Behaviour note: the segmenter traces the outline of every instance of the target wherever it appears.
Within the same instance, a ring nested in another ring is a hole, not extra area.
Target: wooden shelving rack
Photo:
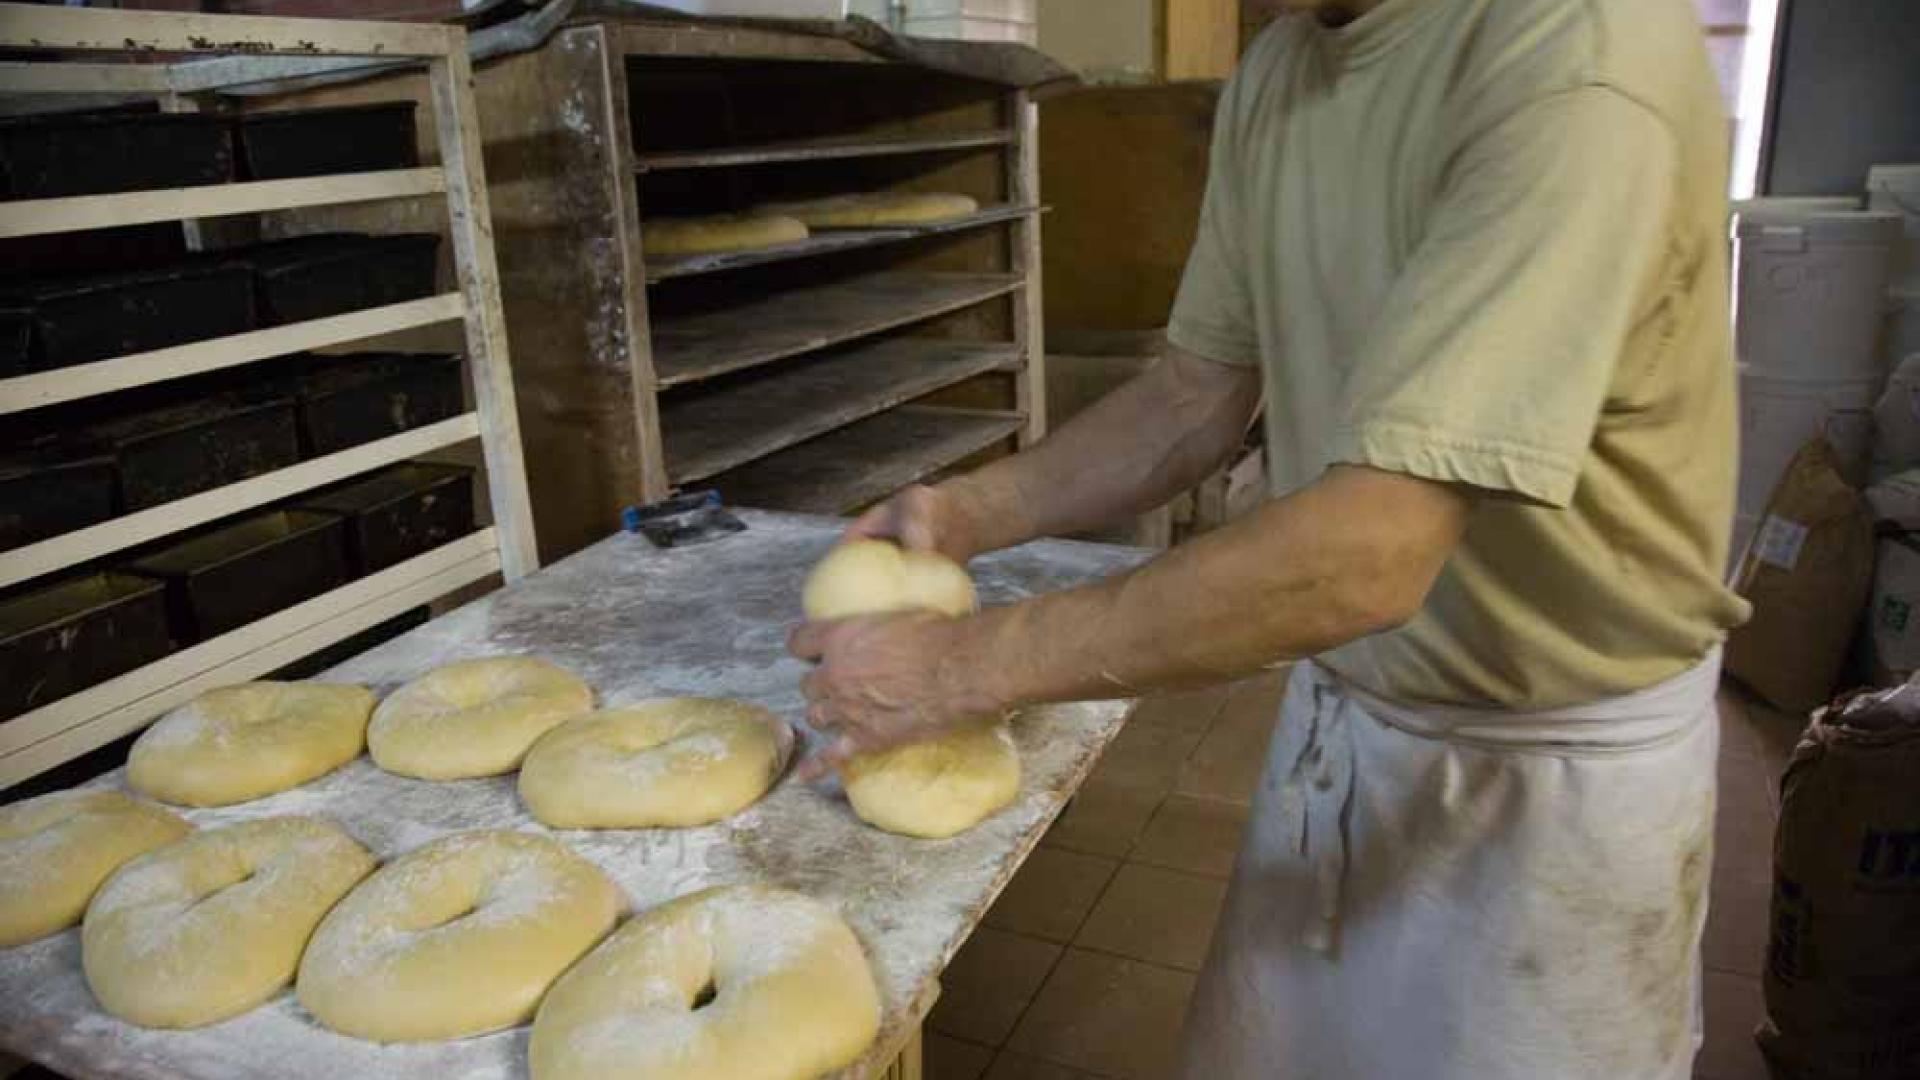
[[[191,107],[185,88],[202,92],[247,79],[252,68],[216,58],[271,55],[372,57],[423,64],[441,163],[435,167],[121,194],[0,202],[0,237],[28,237],[115,226],[432,197],[444,198],[460,287],[438,296],[0,381],[0,417],[36,408],[445,323],[463,322],[475,409],[461,416],[0,554],[0,587],[13,586],[378,468],[479,439],[485,459],[492,527],[0,724],[0,789],[135,730],[206,689],[259,676],[496,573],[515,581],[539,566],[522,453],[466,35],[460,28],[416,24],[118,11],[0,3],[0,49],[115,54],[187,54],[169,63],[29,59],[0,63],[0,94],[149,95],[170,110]]]

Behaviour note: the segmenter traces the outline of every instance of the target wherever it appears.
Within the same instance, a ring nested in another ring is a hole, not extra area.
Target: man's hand
[[[999,711],[975,673],[957,679],[964,665],[956,664],[954,643],[963,621],[939,615],[918,613],[808,623],[795,630],[789,646],[796,657],[819,664],[801,683],[809,703],[808,724],[834,740],[827,750],[802,763],[798,772],[802,779],[816,778],[849,758],[937,737],[960,722]]]
[[[869,539],[894,541],[906,549],[938,553],[962,565],[979,552],[974,545],[960,495],[953,489],[915,485],[902,490],[856,519],[845,532],[844,540]]]

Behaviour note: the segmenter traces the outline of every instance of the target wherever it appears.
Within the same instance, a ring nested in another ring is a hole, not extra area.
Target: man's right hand
[[[872,539],[893,541],[908,549],[938,553],[963,565],[976,554],[958,495],[949,489],[915,485],[902,490],[869,510],[849,526],[842,540]]]

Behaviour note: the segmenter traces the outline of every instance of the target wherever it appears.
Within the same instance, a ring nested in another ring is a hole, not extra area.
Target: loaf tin
[[[344,519],[350,565],[357,575],[371,574],[437,548],[474,531],[474,470],[467,467],[417,462],[393,466],[298,500],[299,507],[339,515]]]
[[[204,399],[149,409],[103,421],[91,428],[86,438],[116,458],[118,464],[120,504],[127,512],[139,511],[290,466],[301,460],[293,402],[284,398],[247,400],[237,395],[220,395]]]
[[[160,659],[172,650],[162,583],[122,573],[93,573],[0,596],[0,720],[18,716]]]
[[[0,452],[0,551],[9,550],[109,520],[115,513],[115,472],[113,458],[103,455],[82,455],[51,449]]]
[[[308,456],[326,455],[457,416],[465,410],[461,357],[457,354],[363,353],[309,359],[296,376],[302,444]]]
[[[31,311],[31,334],[27,367],[34,370],[59,368],[244,332],[255,328],[253,278],[244,264],[215,259],[203,259],[156,269],[59,278],[18,280],[0,289],[0,305]]]
[[[176,638],[186,644],[212,639],[335,588],[348,579],[341,519],[331,514],[282,510],[249,516],[141,555],[128,564],[131,571],[166,582],[169,619]]]
[[[0,378],[16,377],[28,372],[32,324],[32,314],[29,308],[0,306]]]
[[[0,199],[33,199],[211,185],[230,181],[235,173],[228,119],[212,114],[168,114],[117,109],[0,119]]]
[[[187,261],[190,257],[182,224],[177,221],[0,239],[0,279],[60,277],[151,269]]]
[[[252,113],[235,118],[234,127],[238,172],[241,179],[266,180],[418,167],[414,105],[411,101]]]
[[[254,269],[260,319],[263,325],[290,324],[430,296],[434,293],[439,235],[430,233],[375,236],[339,233],[299,237],[236,250],[233,254],[248,261]]]

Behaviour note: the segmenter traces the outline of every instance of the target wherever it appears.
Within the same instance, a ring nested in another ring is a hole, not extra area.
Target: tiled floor
[[[927,1057],[929,1080],[1155,1080],[1170,1075],[1186,1005],[1222,902],[1282,688],[1276,676],[1219,689],[1148,700],[957,958],[931,1020]],[[1708,1038],[1695,1072],[1698,1080],[1766,1080],[1751,1034],[1763,1011],[1758,977],[1764,948],[1776,777],[1797,737],[1800,724],[1746,703],[1730,691],[1723,695],[1722,794],[1712,913],[1705,947]]]

